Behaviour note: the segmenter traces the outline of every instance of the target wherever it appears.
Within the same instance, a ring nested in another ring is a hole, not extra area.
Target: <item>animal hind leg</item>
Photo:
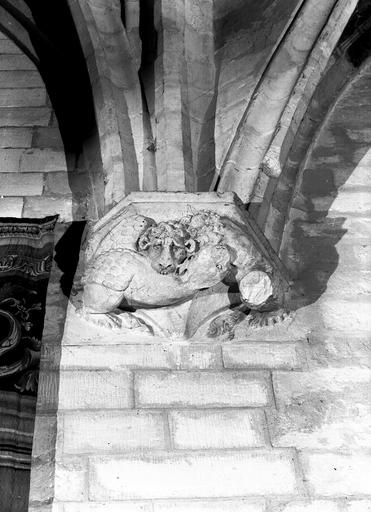
[[[235,329],[238,324],[246,318],[246,313],[250,310],[246,305],[242,304],[234,309],[227,312],[221,314],[215,318],[211,321],[206,335],[210,338],[216,338],[220,336],[226,335],[229,340],[233,339],[235,334]]]

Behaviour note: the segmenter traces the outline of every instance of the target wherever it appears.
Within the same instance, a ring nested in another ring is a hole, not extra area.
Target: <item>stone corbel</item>
[[[249,325],[258,325],[269,320],[283,305],[288,282],[283,265],[260,230],[240,204],[233,193],[173,193],[165,192],[143,193],[139,192],[130,194],[89,230],[84,257],[80,290],[74,300],[79,315],[104,328],[140,330],[158,336],[181,339],[206,336],[213,337],[225,334],[232,338],[236,324],[247,317]]]

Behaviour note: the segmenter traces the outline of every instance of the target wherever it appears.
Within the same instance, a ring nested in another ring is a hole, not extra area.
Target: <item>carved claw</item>
[[[282,309],[282,310],[267,312],[251,311],[248,316],[247,320],[249,327],[255,328],[270,327],[281,323],[286,319],[291,317],[291,313],[288,311]]]
[[[146,323],[129,312],[125,312],[117,313],[111,312],[104,315],[109,319],[109,323],[111,324],[113,329],[123,329],[121,328],[131,329],[139,331],[143,333],[152,333],[152,330],[148,327]]]
[[[245,316],[243,312],[239,311],[234,311],[227,313],[223,314],[214,319],[210,324],[207,332],[207,336],[211,338],[215,338],[227,334],[228,339],[230,340],[234,338],[234,332],[236,325],[242,321]]]
[[[122,329],[122,328],[138,330],[144,333],[151,333],[152,331],[143,321],[135,317],[132,313],[128,312],[114,313],[116,312],[102,313],[96,313],[88,312],[82,308],[77,311],[77,315],[101,327],[117,331]]]

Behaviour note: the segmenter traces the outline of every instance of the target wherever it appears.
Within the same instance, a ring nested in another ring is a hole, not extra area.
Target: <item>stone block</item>
[[[160,413],[153,413],[142,411],[94,411],[68,414],[64,414],[64,452],[73,454],[90,453],[97,454],[101,452],[112,453],[138,449],[165,449],[164,416]]]
[[[48,302],[44,322],[43,337],[45,338],[48,336],[57,338],[57,337],[63,330],[63,326],[66,315],[66,305],[64,295],[60,296],[55,300],[55,304],[51,304],[52,297],[48,294]]]
[[[54,474],[55,466],[54,462],[47,463],[44,461],[33,461],[31,474],[30,487],[30,493],[31,503],[42,505],[51,502],[54,496]]]
[[[180,350],[180,346],[156,344],[150,344],[138,345],[111,345],[107,346],[97,345],[93,349],[89,346],[84,345],[80,346],[70,346],[62,352],[61,364],[61,368],[72,369],[85,368],[96,369],[134,368],[165,369],[175,369],[178,365]]]
[[[367,454],[360,453],[352,454],[327,453],[312,453],[302,454],[303,465],[305,477],[310,488],[313,493],[322,496],[342,496],[369,495],[370,491],[371,456]]]
[[[60,172],[48,172],[45,177],[45,187],[44,194],[51,195],[58,195],[67,196],[72,194],[68,178],[68,173],[64,171]]]
[[[59,410],[68,409],[123,409],[132,407],[132,383],[130,374],[127,372],[114,371],[116,372],[104,371],[62,371],[60,374],[59,391]]]
[[[33,149],[28,149],[22,154],[21,161],[21,166],[20,168],[21,172],[45,172],[66,171],[67,169],[65,154],[63,150],[31,148]]]
[[[58,404],[59,382],[59,374],[58,370],[54,371],[50,371],[49,368],[47,372],[46,370],[40,372],[39,377],[39,381],[37,403],[38,411],[39,415],[42,412],[51,414],[56,412]]]
[[[365,344],[365,336],[354,336],[347,334],[338,336],[334,333],[329,332],[325,337],[321,335],[317,338],[313,337],[310,344],[310,349],[307,354],[311,364],[325,366],[354,366],[371,367],[370,351],[367,341]]]
[[[195,411],[173,411],[169,413],[170,432],[172,436],[174,447],[177,449],[213,449],[261,447],[265,445],[265,434],[266,424],[264,412],[259,410],[243,410],[223,409],[225,410]]]
[[[34,132],[33,143],[33,147],[42,148],[52,148],[63,149],[63,143],[60,132],[58,127],[51,127],[42,127],[36,128]]]
[[[367,191],[345,189],[338,192],[337,198],[326,196],[312,197],[311,200],[313,207],[316,212],[324,211],[328,211],[329,215],[341,213],[364,214],[371,211],[371,204],[370,193]],[[329,204],[331,205],[329,209]]]
[[[65,503],[64,506],[63,512],[153,512],[153,507],[151,502],[137,502],[139,501],[131,502],[126,501],[122,502],[104,502],[96,503],[98,502],[80,503]]]
[[[42,106],[46,105],[46,92],[45,88],[31,89],[19,89],[21,88],[13,89],[0,89],[0,107],[33,107]]]
[[[356,367],[352,368],[343,367],[339,368],[319,369],[308,372],[275,372],[273,376],[274,390],[279,413],[271,412],[269,424],[273,445],[282,447],[289,446],[294,446],[298,448],[323,449],[371,448],[371,441],[369,425],[371,424],[371,407],[368,400],[371,378],[371,369]]]
[[[283,506],[280,512],[341,512],[344,510],[339,503],[333,501],[323,500],[313,500],[311,501],[292,502]]]
[[[22,71],[18,70],[10,71],[0,71],[0,81],[1,87],[6,88],[33,88],[44,87],[44,84],[40,75],[37,71]]]
[[[37,70],[34,64],[27,56],[23,54],[19,55],[13,54],[15,55],[6,55],[2,54],[4,55],[0,55],[0,70]]]
[[[303,275],[305,287],[308,291],[307,297],[312,283],[316,284],[312,285],[313,293],[319,289],[326,290],[326,298],[352,300],[356,297],[359,299],[368,299],[371,294],[371,271],[363,270],[359,268],[352,270],[345,266],[340,262],[335,273],[331,270],[323,269],[313,270],[304,277]]]
[[[348,507],[345,512],[371,512],[371,500],[353,500],[355,501],[348,502]]]
[[[0,196],[36,196],[41,194],[43,190],[43,175],[40,173],[31,173],[27,175],[22,175],[19,173],[0,173]]]
[[[368,297],[363,297],[360,299],[351,301],[331,298],[322,297],[316,304],[320,310],[320,313],[323,319],[325,328],[328,329],[352,333],[361,332],[371,332],[371,303],[368,299]]]
[[[291,453],[278,451],[240,451],[242,452],[204,453],[182,455],[176,454],[149,454],[127,457],[119,457],[109,459],[94,457],[90,459],[89,499],[98,501],[128,499],[185,498],[200,498],[248,496],[289,495],[297,493],[295,475]]]
[[[20,160],[23,150],[19,149],[0,149],[0,173],[13,172],[18,172],[20,167]]]
[[[30,505],[28,509],[28,512],[64,512],[63,504],[61,503],[56,503],[54,502],[53,504],[45,505]]]
[[[180,369],[189,370],[202,370],[222,368],[222,364],[221,351],[220,347],[213,345],[196,345],[193,344],[181,347],[180,362]]]
[[[93,352],[90,347],[85,345],[77,346],[71,345],[68,350],[63,351],[61,363],[61,367],[68,368],[121,368],[154,369],[216,369],[222,367],[221,359],[220,348],[216,346],[196,346],[192,345],[188,346],[184,346],[175,344],[156,344],[116,345],[107,346],[105,345],[96,345]]]
[[[47,215],[52,215],[59,214],[59,222],[68,222],[72,221],[72,197],[57,197],[42,196],[38,197],[26,197],[24,207],[24,217],[43,217]],[[20,178],[24,179],[28,174],[22,174]]]
[[[51,115],[51,109],[48,107],[0,107],[0,126],[4,127],[11,126],[47,126],[49,123]]]
[[[269,405],[269,385],[267,377],[264,373],[242,372],[213,372],[209,371],[195,372],[167,372],[163,371],[149,372],[142,372],[135,373],[136,404],[140,407],[240,407],[246,406],[256,407]]]
[[[266,510],[264,501],[254,499],[250,500],[241,498],[242,499],[232,499],[204,500],[172,501],[166,501],[154,502],[154,512],[263,512]]]
[[[57,502],[60,501],[86,501],[88,491],[87,486],[87,461],[80,457],[74,458],[67,458],[55,463],[55,482],[54,497]]]
[[[6,198],[0,197],[0,217],[21,217],[23,208],[23,198],[11,197]]]
[[[0,128],[0,148],[26,148],[31,146],[33,134],[32,128],[14,128],[11,127],[7,128]]]
[[[57,434],[57,418],[55,414],[36,414],[33,442],[32,453],[33,458],[40,458],[44,460],[50,460],[54,457],[55,451],[55,445]]]
[[[0,39],[0,54],[22,54],[22,52],[16,44],[12,41],[8,39]]]
[[[290,370],[300,368],[304,362],[304,353],[301,342],[297,343],[252,342],[250,343],[244,343],[225,345],[223,348],[223,359],[225,368],[230,368],[234,369],[241,368],[280,368]]]
[[[358,143],[371,143],[371,131],[369,127],[367,126],[368,127],[358,128],[348,128],[350,129],[345,128],[345,131],[347,136],[350,140],[355,142]]]

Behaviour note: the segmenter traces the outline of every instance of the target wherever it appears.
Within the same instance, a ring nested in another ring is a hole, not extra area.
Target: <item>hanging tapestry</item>
[[[0,487],[0,511],[5,512],[22,512],[27,510],[29,479],[40,355],[45,309],[46,293],[53,256],[54,230],[57,217],[53,216],[42,219],[28,219],[0,218]]]

